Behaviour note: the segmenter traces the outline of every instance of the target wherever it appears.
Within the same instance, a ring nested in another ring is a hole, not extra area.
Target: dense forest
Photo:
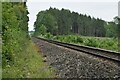
[[[117,35],[117,24],[116,26],[115,22],[107,22],[101,19],[97,18],[97,19],[93,17],[77,13],[78,12],[71,12],[71,11],[67,9],[63,9],[63,8],[60,10],[55,8],[51,8],[51,6],[48,10],[42,11],[41,11],[37,14],[37,18],[35,23],[34,24],[35,31],[35,35],[46,34],[44,33],[49,33],[53,35],[62,35],[75,34],[85,36],[102,37],[116,37]]]

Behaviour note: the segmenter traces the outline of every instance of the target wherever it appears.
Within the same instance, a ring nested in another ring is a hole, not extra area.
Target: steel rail
[[[97,48],[86,46],[72,44],[68,43],[64,43],[59,41],[50,40],[42,38],[37,37],[35,38],[40,39],[48,42],[51,43],[61,46],[75,50],[82,52],[91,54],[95,56],[105,58],[116,62],[120,62],[120,52],[116,52],[108,50]]]

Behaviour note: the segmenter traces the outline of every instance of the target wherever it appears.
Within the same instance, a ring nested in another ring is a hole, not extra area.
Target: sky
[[[29,23],[28,27],[29,25],[29,31],[34,30],[34,26],[33,28],[34,23],[36,20],[36,16],[38,13],[39,12],[43,10],[49,9],[50,7],[54,8],[63,9],[61,8],[68,9],[71,11],[78,12],[79,14],[83,14],[90,15],[92,17],[98,18],[102,19],[106,21],[113,21],[113,18],[118,15],[118,1],[120,0],[95,0],[97,1],[93,0],[89,0],[89,2],[86,0],[82,1],[84,0],[75,1],[77,0],[68,0],[64,1],[60,0],[43,0],[45,1],[37,0],[32,1],[34,0],[29,1],[31,0],[27,1],[27,5],[29,13],[28,16],[29,16],[29,20],[28,25]]]

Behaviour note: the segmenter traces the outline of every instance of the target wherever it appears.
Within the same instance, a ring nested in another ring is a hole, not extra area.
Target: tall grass
[[[35,44],[30,41],[29,40],[29,45],[27,45],[26,50],[25,50],[18,55],[15,55],[14,58],[17,58],[15,62],[11,65],[7,65],[3,68],[2,77],[5,78],[51,78],[55,77],[54,71],[51,67],[50,69],[49,66],[47,64],[43,63],[42,55],[39,53],[38,54],[38,50],[40,52],[37,46],[35,46]]]
[[[63,42],[77,44],[78,45],[82,45],[94,47],[99,48],[110,50],[119,52],[118,47],[118,43],[117,38],[113,38],[103,37],[90,37],[75,35],[62,35],[54,36],[49,34],[49,36],[52,36],[48,38],[47,36],[44,36],[44,38],[51,39]]]

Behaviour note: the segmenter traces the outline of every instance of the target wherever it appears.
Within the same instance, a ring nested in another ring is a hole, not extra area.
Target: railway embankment
[[[47,42],[36,38],[33,38],[33,40],[40,49],[42,53],[42,54],[45,59],[47,63],[48,64],[52,67],[56,69],[57,73],[55,74],[60,78],[118,78],[120,73],[119,74],[120,69],[118,64],[110,61],[109,60],[105,60],[95,56],[74,50],[63,47],[53,44]]]

